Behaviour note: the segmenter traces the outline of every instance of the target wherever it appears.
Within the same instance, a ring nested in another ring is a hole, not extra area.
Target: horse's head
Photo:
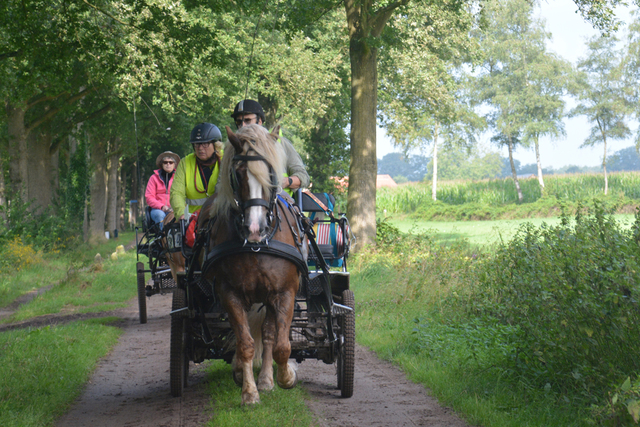
[[[229,127],[226,128],[229,140],[229,144],[226,149],[221,168],[221,195],[233,198],[232,209],[240,212],[236,217],[236,227],[240,236],[250,242],[259,242],[268,239],[273,230],[273,214],[276,196],[280,186],[280,181],[284,168],[284,152],[281,145],[277,143],[277,127],[271,135],[264,127],[258,125],[246,125],[235,134]]]

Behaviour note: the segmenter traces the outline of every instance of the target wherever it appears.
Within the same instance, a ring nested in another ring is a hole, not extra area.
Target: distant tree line
[[[476,152],[468,153],[460,150],[440,154],[438,169],[439,178],[446,180],[458,179],[469,180],[476,180],[490,178],[506,178],[512,175],[510,160],[506,157],[502,157],[496,152],[480,155]],[[378,174],[389,174],[398,183],[428,181],[432,180],[431,157],[420,155],[406,155],[395,152],[386,155],[378,161]],[[640,171],[640,157],[634,145],[617,151],[607,158],[607,170],[612,171]],[[585,173],[602,173],[602,166],[584,166],[568,165],[557,169],[550,167],[541,168],[544,175],[560,174]],[[518,177],[538,176],[538,166],[535,162],[523,165],[519,160],[513,159]]]

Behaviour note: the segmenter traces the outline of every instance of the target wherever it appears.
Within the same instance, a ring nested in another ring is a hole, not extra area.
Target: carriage
[[[187,384],[190,362],[198,363],[210,359],[219,359],[232,363],[246,343],[246,337],[237,337],[231,325],[245,311],[229,312],[230,303],[219,295],[221,276],[210,273],[235,262],[240,262],[258,254],[269,259],[271,264],[294,265],[297,292],[291,306],[293,313],[286,344],[290,346],[290,352],[286,357],[299,363],[307,359],[316,359],[328,364],[336,364],[337,385],[342,397],[351,397],[353,393],[355,354],[355,307],[354,293],[349,289],[348,255],[353,238],[345,214],[333,215],[333,195],[298,192],[297,201],[289,203],[279,196],[275,198],[272,221],[282,220],[274,228],[294,230],[293,234],[308,243],[308,257],[303,261],[290,246],[281,244],[274,237],[255,242],[230,240],[214,246],[211,239],[211,221],[205,230],[200,230],[192,248],[184,243],[187,223],[183,220],[169,225],[167,231],[171,241],[180,245],[169,246],[168,251],[181,251],[186,259],[185,271],[177,274],[177,287],[173,295],[171,318],[170,353],[170,388],[172,396],[179,397]],[[246,320],[253,333],[257,329],[251,324],[253,315],[260,324],[270,322],[274,328],[280,327],[281,318],[275,318],[277,311],[287,311],[255,303]],[[262,367],[258,380],[258,389],[263,390],[259,382],[269,374],[263,373],[265,366],[273,371],[273,359],[278,365],[278,384],[285,389],[294,385],[281,381],[282,371],[288,369],[279,356],[271,359],[271,352],[265,343]],[[253,371],[245,365],[234,368],[234,380],[243,387],[243,403],[257,403],[257,389],[254,398],[244,394],[246,388],[256,387],[247,384],[247,372],[253,378]],[[278,355],[281,337],[275,329],[272,334],[273,354]],[[236,156],[237,162],[256,160],[256,156]],[[299,221],[296,226],[287,210],[298,212]],[[266,203],[251,199],[248,204],[252,202],[266,207]],[[271,388],[273,385],[273,372],[271,372]]]
[[[150,213],[151,207],[145,208],[145,215],[142,222],[142,235],[138,238],[139,227],[134,228],[136,232],[137,254],[137,259],[136,270],[139,312],[140,323],[147,323],[147,311],[146,298],[158,294],[164,294],[173,292],[176,288],[176,283],[172,277],[170,268],[165,257],[167,252],[162,242],[165,235],[161,229],[159,223],[155,223],[151,220]],[[145,268],[145,264],[140,261],[140,255],[145,255],[148,259],[148,268]],[[151,280],[147,283],[144,275],[149,272]]]

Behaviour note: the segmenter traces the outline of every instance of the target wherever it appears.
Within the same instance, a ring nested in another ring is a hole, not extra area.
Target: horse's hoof
[[[243,375],[242,371],[237,371],[239,372],[234,371],[233,374],[233,379],[237,386],[242,387],[243,383]]]
[[[297,370],[298,366],[296,362],[290,360],[287,365],[288,370],[292,374],[290,380],[286,382],[280,382],[280,375],[278,375],[278,384],[281,388],[286,389],[290,389],[294,387],[297,383]]]
[[[274,389],[274,384],[273,379],[269,380],[259,378],[257,387],[260,392],[266,392],[270,391]]]
[[[260,402],[259,394],[258,393],[252,394],[247,393],[243,393],[242,398],[242,405],[250,405],[259,404]]]

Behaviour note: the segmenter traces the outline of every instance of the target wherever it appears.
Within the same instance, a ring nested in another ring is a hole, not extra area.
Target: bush
[[[623,230],[599,203],[595,203],[592,216],[583,215],[579,209],[573,227],[565,214],[559,226],[535,228],[531,225],[523,226],[511,242],[501,247],[478,278],[478,285],[469,300],[468,308],[472,316],[484,319],[485,324],[497,323],[513,327],[510,341],[516,344],[510,358],[512,369],[532,386],[540,388],[550,387],[560,392],[575,394],[593,402],[594,396],[603,396],[609,385],[640,371],[640,342],[636,339],[640,333],[640,314],[638,303],[640,292],[638,249],[640,238],[640,212],[636,216],[636,222],[632,230]]]

